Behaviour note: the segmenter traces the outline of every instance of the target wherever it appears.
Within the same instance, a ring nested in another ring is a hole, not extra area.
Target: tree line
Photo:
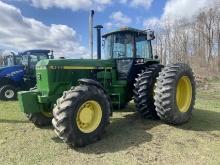
[[[205,77],[220,77],[220,6],[216,5],[216,8],[209,8],[201,10],[199,14],[194,17],[190,21],[186,19],[181,19],[172,23],[168,19],[163,22],[162,28],[156,28],[156,41],[154,45],[154,50],[156,54],[160,56],[161,62],[165,65],[169,63],[183,62],[191,65],[196,75],[201,75]]]

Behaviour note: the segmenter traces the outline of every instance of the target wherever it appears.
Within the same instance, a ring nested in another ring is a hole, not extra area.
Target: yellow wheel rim
[[[183,113],[188,111],[190,107],[192,98],[192,87],[191,82],[188,76],[182,76],[179,80],[177,86],[176,97],[176,101],[178,108],[180,112],[184,112]]]
[[[52,112],[48,112],[42,111],[42,113],[41,111],[42,115],[49,118],[53,117],[53,113]]]
[[[91,100],[89,100],[81,105],[77,113],[77,115],[76,122],[79,130],[84,133],[90,133],[94,131],[99,125],[101,121],[102,117],[102,110],[100,104],[98,102]]]

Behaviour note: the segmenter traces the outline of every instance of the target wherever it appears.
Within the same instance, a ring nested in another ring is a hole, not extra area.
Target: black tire
[[[60,138],[71,146],[76,147],[82,147],[86,145],[96,141],[100,139],[106,127],[109,122],[109,118],[111,114],[111,106],[108,95],[106,95],[104,91],[100,88],[96,86],[92,85],[80,84],[80,85],[64,93],[62,97],[58,99],[57,104],[53,110],[54,117],[52,121],[54,128],[55,132],[58,136]],[[89,100],[94,100],[99,104],[101,108],[102,116],[100,122],[95,129],[91,132],[86,133],[80,130],[78,126],[76,121],[79,110],[82,105]]]
[[[0,99],[5,101],[9,101],[16,100],[17,98],[17,88],[12,85],[6,85],[0,88]]]
[[[141,74],[139,74],[134,85],[134,87],[135,87],[133,91],[134,95],[134,101],[136,105],[136,110],[145,118],[152,118],[156,119],[158,118],[157,114],[155,110],[154,99],[154,89],[156,81],[156,79],[159,75],[159,73],[163,67],[163,65],[157,64],[153,64],[155,65],[151,65],[144,70]]]
[[[189,121],[191,117],[195,102],[195,82],[193,73],[191,68],[186,64],[180,64],[182,63],[178,64],[171,64],[164,68],[157,79],[155,93],[155,97],[154,95],[156,109],[157,113],[161,120],[162,120],[168,123],[174,124],[176,125],[185,123]],[[178,83],[182,81],[182,78],[186,78],[188,83],[190,87],[188,88],[191,90],[188,90],[182,86],[181,93],[182,94],[190,93],[189,97],[181,97],[185,99],[181,99],[184,100],[189,99],[189,100],[185,109],[186,111],[180,110],[182,109],[178,106],[177,97],[176,99]]]
[[[42,113],[27,113],[26,115],[29,120],[36,126],[40,128],[43,127],[52,125],[52,118],[49,114],[49,116],[45,115]]]

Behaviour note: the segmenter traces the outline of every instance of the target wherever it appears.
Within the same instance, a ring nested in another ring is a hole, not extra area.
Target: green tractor
[[[191,118],[195,100],[195,83],[193,73],[189,66],[181,63],[177,64],[170,64],[166,66],[161,65],[159,60],[153,56],[151,41],[155,38],[153,31],[143,31],[131,28],[125,28],[103,35],[104,41],[105,54],[101,59],[101,36],[98,32],[98,55],[97,59],[68,59],[52,60],[50,59],[39,61],[36,67],[37,88],[29,91],[23,91],[18,93],[21,111],[27,114],[27,117],[37,126],[46,126],[52,123],[55,131],[59,138],[72,146],[81,147],[91,143],[100,139],[106,127],[110,122],[110,118],[113,111],[126,106],[129,101],[134,100],[136,108],[140,115],[146,118],[159,118],[167,123],[174,124],[182,124],[186,122]],[[98,27],[98,31],[102,27]]]

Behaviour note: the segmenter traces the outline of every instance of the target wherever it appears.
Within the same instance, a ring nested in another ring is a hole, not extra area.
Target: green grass
[[[110,122],[112,122],[102,140],[86,147],[75,150],[70,148],[56,137],[51,127],[42,129],[37,128],[27,120],[23,113],[19,112],[18,102],[0,102],[0,164],[4,165],[13,164],[25,164],[29,165],[36,164],[87,164],[213,164],[220,164],[220,81],[210,82],[210,88],[206,91],[199,89],[197,91],[196,110],[194,111],[192,120],[188,123],[178,127],[166,125],[160,121],[145,120],[140,118],[140,116],[133,112],[135,106],[131,104],[125,112],[115,112]]]

